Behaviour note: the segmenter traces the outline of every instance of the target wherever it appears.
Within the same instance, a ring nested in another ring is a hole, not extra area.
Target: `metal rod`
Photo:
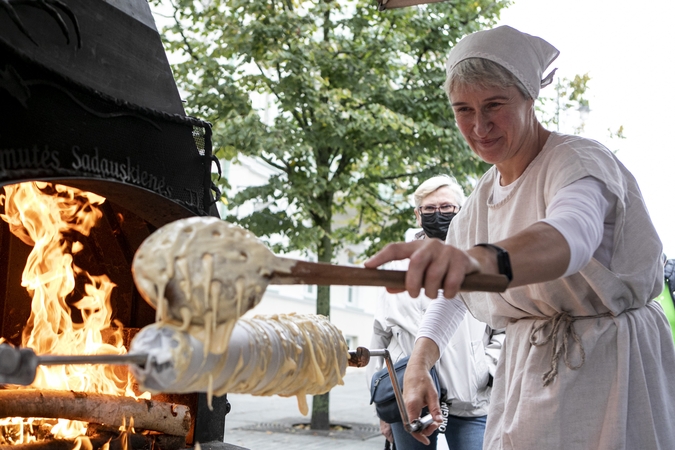
[[[369,354],[372,358],[372,356],[376,356],[388,358],[390,359],[389,353],[388,350],[384,349],[380,350],[369,350]]]
[[[121,355],[113,354],[107,355],[38,355],[38,365],[59,365],[82,364],[98,364],[121,365],[135,364],[142,367],[147,363],[148,354],[123,354]]]
[[[354,367],[363,367],[368,364],[370,357],[376,356],[384,358],[392,385],[397,404],[402,420],[405,429],[410,433],[421,431],[434,422],[433,417],[429,414],[421,418],[410,421],[408,416],[402,396],[402,392],[395,370],[393,362],[387,349],[370,350],[364,347],[359,347],[354,351],[349,352],[350,357],[349,364]]]
[[[404,425],[407,429],[410,424],[409,418],[403,401],[401,388],[400,387],[393,363],[388,350],[385,349],[380,351],[371,351],[371,356],[383,356],[388,370],[397,404]],[[382,351],[382,354],[377,354]]]

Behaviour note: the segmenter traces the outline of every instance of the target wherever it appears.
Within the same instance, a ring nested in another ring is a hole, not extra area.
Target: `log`
[[[21,390],[0,390],[0,418],[13,417],[26,417],[57,418],[109,425],[117,427],[122,426],[124,419],[129,425],[129,419],[133,417],[135,429],[151,430],[176,436],[186,437],[191,427],[191,413],[187,406],[142,399],[101,394],[51,390]]]
[[[125,434],[129,443],[126,449],[123,445],[122,434],[117,428],[106,425],[94,424],[90,424],[87,429],[86,433],[93,445],[94,449],[101,448],[105,442],[110,441],[110,450],[115,446],[121,447],[121,450],[139,450],[143,449],[152,450],[184,450],[187,446],[186,437],[182,436],[178,436],[148,431],[144,431],[142,435],[137,432]],[[23,450],[15,447],[11,450]],[[96,443],[103,441],[98,447]]]
[[[152,435],[128,434],[128,446],[126,446],[119,435],[112,436],[100,435],[88,437],[94,449],[101,449],[107,442],[109,450],[180,450],[186,447],[185,439],[177,436],[163,435]],[[0,445],[0,450],[71,450],[76,446],[76,441],[71,439],[50,439],[26,444],[4,445]]]
[[[75,444],[73,440],[50,439],[27,444],[5,445],[0,445],[0,450],[72,450]]]

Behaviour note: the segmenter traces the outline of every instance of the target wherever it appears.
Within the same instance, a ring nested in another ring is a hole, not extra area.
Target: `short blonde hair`
[[[420,184],[413,194],[413,200],[416,208],[420,207],[422,200],[428,195],[445,186],[448,186],[456,197],[457,198],[458,206],[462,207],[466,198],[462,188],[453,177],[444,174],[432,177]]]

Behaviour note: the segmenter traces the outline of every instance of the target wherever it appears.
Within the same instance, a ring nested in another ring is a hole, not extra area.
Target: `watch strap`
[[[477,247],[484,247],[492,249],[496,252],[498,268],[500,274],[505,275],[509,281],[512,281],[513,277],[509,254],[505,249],[496,245],[488,243],[480,243],[475,245]]]

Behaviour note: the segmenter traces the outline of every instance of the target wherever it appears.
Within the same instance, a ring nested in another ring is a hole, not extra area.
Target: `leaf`
[[[172,67],[188,113],[212,122],[215,155],[234,163],[245,157],[257,158],[274,173],[265,184],[234,192],[222,181],[223,195],[232,214],[226,219],[238,223],[270,242],[275,252],[301,251],[314,253],[323,261],[333,261],[336,252],[346,244],[363,244],[362,258],[389,242],[403,239],[405,229],[415,224],[409,196],[424,179],[442,173],[454,175],[468,191],[488,167],[472,153],[458,131],[444,91],[445,63],[449,49],[465,35],[493,24],[508,0],[459,0],[379,12],[375,1],[275,0],[149,0],[171,20],[162,30],[164,44],[175,62]],[[269,99],[267,120],[254,97]],[[252,212],[242,218],[234,213],[241,205],[249,205]]]

